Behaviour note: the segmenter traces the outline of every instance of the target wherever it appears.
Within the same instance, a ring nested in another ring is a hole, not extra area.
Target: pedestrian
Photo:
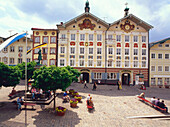
[[[23,103],[23,98],[22,100],[21,96],[17,99],[18,109],[19,110],[21,110],[21,106]]]
[[[93,89],[91,90],[96,90],[97,86],[96,82],[94,82],[93,87]]]
[[[120,90],[119,85],[119,79],[117,82],[118,90]]]
[[[88,88],[87,85],[86,79],[84,82],[84,88]]]
[[[168,113],[168,109],[164,103],[164,100],[161,100],[163,101],[159,103],[159,107],[165,109],[166,109],[166,113]]]
[[[121,90],[122,89],[122,85],[120,81],[119,82],[119,89]]]

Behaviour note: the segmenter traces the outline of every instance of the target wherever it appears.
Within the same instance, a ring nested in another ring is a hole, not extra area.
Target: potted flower
[[[56,108],[57,115],[60,116],[64,116],[66,111],[66,108],[59,106]]]
[[[75,90],[74,89],[70,89],[69,92],[70,95],[73,95],[71,94],[75,92]]]
[[[71,99],[70,102],[70,106],[74,108],[77,107],[78,100],[74,99]]]
[[[78,99],[78,102],[80,102],[82,98],[81,95],[75,95],[74,97],[77,101]]]
[[[80,94],[76,91],[75,90],[72,94],[73,97],[77,95],[78,95]]]

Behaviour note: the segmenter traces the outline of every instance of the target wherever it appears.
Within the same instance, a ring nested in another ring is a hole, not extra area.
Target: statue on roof
[[[89,2],[88,0],[87,0],[85,6],[85,12],[89,12],[90,11]]]

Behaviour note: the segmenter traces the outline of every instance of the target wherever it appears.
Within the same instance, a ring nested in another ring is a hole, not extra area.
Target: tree
[[[33,73],[35,70],[34,66],[35,67],[36,66],[36,62],[34,61],[30,61],[32,62],[27,63],[27,79],[29,80],[31,77],[32,79]],[[22,76],[21,79],[25,79],[25,62],[22,63],[17,65],[21,71],[22,72]]]
[[[66,90],[66,89],[72,82],[73,74],[69,74],[71,73],[67,70],[67,67],[63,67],[61,68],[54,66],[52,66],[48,67],[44,66],[39,69],[35,70],[33,76],[35,83],[34,81],[34,86],[38,88],[40,88],[44,90],[52,90],[54,94],[54,99],[55,97],[56,89],[59,89]],[[54,100],[54,110],[55,108],[55,98]]]
[[[18,84],[19,84],[21,76],[21,72],[17,66],[10,66],[3,64],[5,63],[0,63],[0,86],[2,86],[2,85],[6,87],[12,86],[14,87]]]
[[[78,77],[79,77],[81,73],[76,69],[72,68],[74,67],[67,66],[66,68],[70,73],[72,77],[72,83],[73,81],[77,82],[78,81]]]

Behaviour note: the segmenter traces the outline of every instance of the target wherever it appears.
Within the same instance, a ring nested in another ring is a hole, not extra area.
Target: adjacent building
[[[2,62],[10,66],[13,66],[21,63],[26,61],[26,51],[32,48],[33,44],[32,46],[32,42],[33,42],[31,38],[27,38],[27,48],[26,45],[26,37],[22,38],[18,40],[2,50],[0,53],[0,62]],[[33,61],[32,60],[32,55],[31,53],[27,55],[27,62]],[[0,37],[0,44],[2,44],[5,40],[9,39],[7,38]]]
[[[66,22],[57,25],[58,31],[58,61],[57,63],[59,67],[67,66],[68,65],[73,67],[79,70],[81,74],[79,81],[95,82],[100,80],[101,83],[108,83],[115,84],[119,79],[123,85],[138,84],[139,80],[139,74],[143,78],[145,85],[148,86],[148,61],[149,30],[154,27],[150,25],[132,14],[128,14],[129,8],[125,7],[125,13],[124,17],[112,23],[108,23],[92,14],[90,11],[89,3],[87,0],[84,13]]]
[[[149,68],[150,72],[150,80],[149,85],[152,86],[163,86],[170,85],[170,38],[168,38],[158,41],[150,43],[150,70]]]

